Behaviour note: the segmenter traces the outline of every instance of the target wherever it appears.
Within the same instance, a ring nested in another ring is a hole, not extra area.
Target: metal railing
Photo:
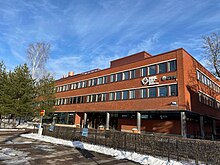
[[[220,142],[214,141],[203,140],[182,138],[178,137],[171,136],[167,136],[152,134],[136,134],[117,131],[109,130],[111,131],[102,131],[93,129],[89,129],[88,137],[82,137],[82,129],[76,128],[66,127],[62,127],[56,126],[52,132],[48,130],[48,126],[46,126],[42,134],[46,135],[67,140],[87,142],[87,143],[109,147],[116,149],[127,151],[135,152],[143,154],[167,158],[169,161],[170,159],[180,161],[194,162],[198,165],[201,161],[206,164],[211,164],[215,165],[220,164]]]

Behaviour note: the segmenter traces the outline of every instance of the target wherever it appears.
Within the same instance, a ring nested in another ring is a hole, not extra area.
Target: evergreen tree
[[[6,84],[7,78],[7,74],[5,65],[3,61],[1,61],[0,64],[0,118],[1,120],[2,116],[7,116],[10,112],[9,113],[10,109],[6,106],[7,97],[6,96],[7,91]]]
[[[11,113],[17,117],[26,119],[33,116],[33,102],[35,95],[35,90],[34,81],[31,76],[28,68],[26,64],[22,65],[21,65],[15,68],[13,72],[9,72],[8,76],[7,87],[7,91],[8,95],[7,100],[7,105],[12,111]]]

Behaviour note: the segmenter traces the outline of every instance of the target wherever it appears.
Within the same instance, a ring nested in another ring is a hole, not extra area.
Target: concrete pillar
[[[140,133],[141,129],[141,116],[140,112],[137,112],[137,129]]]
[[[186,120],[186,116],[185,112],[180,112],[181,116],[181,136],[186,138],[187,136],[187,131]]]
[[[106,130],[109,130],[109,126],[110,118],[110,113],[108,111],[106,114]]]
[[[200,116],[200,134],[202,139],[204,139],[205,135],[204,130],[204,120],[203,116]]]
[[[216,132],[216,120],[214,118],[212,121],[212,128],[213,136],[213,140],[215,140]]]
[[[84,113],[84,124],[83,122],[84,126],[83,125],[84,129],[87,125],[87,113]]]

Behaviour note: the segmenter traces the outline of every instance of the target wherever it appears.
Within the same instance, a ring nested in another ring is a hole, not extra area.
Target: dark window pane
[[[68,124],[73,125],[74,123],[75,117],[75,113],[69,113],[68,117],[69,117],[67,125]]]
[[[166,63],[163,63],[159,64],[159,73],[165,73],[166,71]]]
[[[128,80],[129,78],[129,72],[127,71],[125,72],[124,73],[124,80]]]
[[[123,98],[121,99],[125,100],[128,99],[128,91],[123,91]]]
[[[149,88],[149,97],[156,97],[156,87],[152,87],[154,88]]]
[[[102,101],[106,101],[107,94],[105,93],[103,94],[102,95]]]
[[[176,60],[172,61],[170,61],[169,64],[169,71],[176,71]]]
[[[99,94],[97,96],[97,101],[100,102],[102,98],[102,96],[103,95]]]
[[[117,81],[121,81],[122,79],[122,73],[118,73],[116,74],[117,76]]]
[[[168,93],[167,86],[161,86],[163,87],[159,87],[159,97],[169,96],[168,95]]]
[[[77,97],[74,97],[73,100],[73,104],[76,104],[77,102]]]
[[[156,73],[156,65],[152,65],[154,66],[150,66],[148,67],[149,73],[149,75],[155,75]]]
[[[120,100],[121,98],[121,91],[117,91],[119,92],[116,92],[116,100]]]
[[[171,85],[170,87],[171,91],[170,95],[171,93],[171,96],[177,96],[178,95],[178,91],[176,83],[175,85]]]

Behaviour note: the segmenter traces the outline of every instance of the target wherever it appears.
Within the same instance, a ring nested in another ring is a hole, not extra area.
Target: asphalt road
[[[56,165],[135,165],[139,164],[126,160],[117,160],[113,157],[102,154],[97,153],[88,151],[87,150],[77,149],[70,147],[59,145],[44,142],[31,139],[24,138],[19,136],[19,132],[4,132],[0,131],[0,165],[47,165],[51,164]]]

